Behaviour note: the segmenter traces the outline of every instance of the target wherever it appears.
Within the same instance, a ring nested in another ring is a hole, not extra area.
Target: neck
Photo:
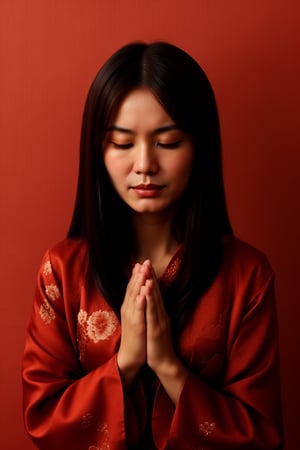
[[[142,262],[146,259],[150,259],[155,270],[158,276],[162,273],[171,258],[174,254],[179,244],[176,239],[172,236],[171,229],[172,219],[168,216],[149,214],[136,214],[133,218],[133,223],[135,234],[136,247],[135,248],[135,257],[137,261]]]

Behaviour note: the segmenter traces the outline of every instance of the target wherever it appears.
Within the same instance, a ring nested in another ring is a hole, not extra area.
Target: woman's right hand
[[[147,279],[150,273],[150,262],[146,261],[142,264],[136,263],[133,269],[132,274],[127,287],[125,297],[121,309],[121,339],[120,346],[117,357],[117,361],[120,373],[124,386],[127,387],[131,384],[137,373],[146,360],[146,326],[145,319],[146,301],[144,293],[145,285]]]

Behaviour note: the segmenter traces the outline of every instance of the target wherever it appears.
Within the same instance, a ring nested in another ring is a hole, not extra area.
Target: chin
[[[173,204],[171,205],[129,205],[132,210],[138,214],[167,214],[165,213],[172,215],[175,209]]]

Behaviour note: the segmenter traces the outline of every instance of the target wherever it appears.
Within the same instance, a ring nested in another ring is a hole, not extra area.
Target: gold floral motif
[[[52,273],[52,266],[50,260],[47,260],[44,265],[43,268],[43,275],[46,276]]]
[[[79,360],[83,361],[86,349],[88,339],[87,334],[86,328],[86,324],[88,316],[86,311],[80,310],[78,314],[77,338],[78,344],[79,356]]]
[[[49,284],[51,285],[46,285],[45,290],[45,294],[46,292],[47,297],[53,301],[57,300],[60,296],[60,292],[58,288],[55,284]]]
[[[99,310],[94,312],[89,316],[86,311],[80,310],[78,314],[78,337],[77,337],[79,353],[79,359],[83,361],[86,348],[88,342],[91,341],[97,343],[104,340],[108,340],[115,332],[118,326],[118,319],[112,311],[103,310]]]
[[[42,319],[47,325],[51,323],[54,319],[55,321],[55,315],[54,311],[52,307],[46,299],[44,299],[44,301],[42,305],[40,307],[39,312]]]
[[[214,422],[210,422],[206,421],[204,422],[199,424],[199,431],[202,435],[207,436],[211,434],[214,430],[216,425]]]
[[[99,425],[98,430],[102,435],[102,439],[101,437],[102,442],[99,448],[99,446],[92,445],[88,447],[88,450],[110,450],[109,439],[109,434],[108,427],[106,423]]]
[[[159,280],[161,285],[165,288],[167,288],[174,282],[182,260],[182,256],[183,248],[184,247],[180,246],[175,253],[171,259],[163,274],[162,275]]]
[[[165,271],[160,280],[164,287],[169,287],[173,282],[178,271],[181,261],[180,257],[176,257],[168,266]]]
[[[116,330],[118,323],[115,315],[113,312],[104,310],[98,310],[89,316],[87,323],[87,334],[90,339],[95,343],[96,343],[102,340],[106,340],[113,335]]]
[[[103,438],[103,441],[101,445],[100,450],[110,450],[109,439],[109,435],[108,426],[105,422],[104,424],[102,424],[98,427],[98,431],[102,434]]]
[[[84,429],[88,429],[89,428],[95,424],[95,419],[92,413],[85,413],[82,417],[81,423],[81,427]]]
[[[84,325],[87,320],[88,316],[86,311],[80,310],[78,314],[78,324],[84,326]]]

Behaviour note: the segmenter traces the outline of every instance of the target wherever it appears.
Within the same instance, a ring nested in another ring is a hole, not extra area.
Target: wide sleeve
[[[248,303],[247,308],[238,312],[233,310],[231,322],[228,329],[227,360],[223,378],[219,384],[206,382],[196,373],[190,369],[176,409],[160,385],[156,396],[154,416],[154,433],[156,444],[159,449],[186,450],[192,449],[215,450],[277,450],[282,448],[282,427],[278,353],[278,340],[276,314],[274,296],[274,278],[272,274]]]
[[[24,417],[26,429],[34,443],[42,450],[64,449],[73,450],[123,450],[127,448],[126,439],[130,433],[138,434],[138,426],[134,408],[134,402],[129,401],[124,394],[116,360],[116,353],[112,352],[101,365],[88,372],[83,370],[79,360],[78,344],[74,327],[75,306],[67,303],[66,299],[69,294],[74,297],[78,295],[75,291],[70,293],[60,267],[55,271],[49,254],[47,253],[39,270],[36,293],[29,322],[22,367]],[[79,273],[74,272],[74,277],[80,277]],[[138,436],[131,436],[134,441]],[[134,417],[134,422],[128,419]],[[62,266],[61,262],[56,266]]]

